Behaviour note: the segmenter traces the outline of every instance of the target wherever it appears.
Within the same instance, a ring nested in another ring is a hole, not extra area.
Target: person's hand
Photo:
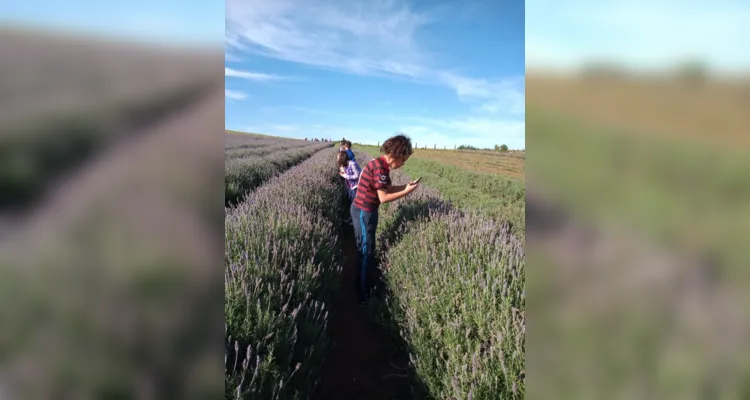
[[[406,187],[407,192],[410,193],[417,189],[419,185],[419,183],[411,182],[409,182]]]

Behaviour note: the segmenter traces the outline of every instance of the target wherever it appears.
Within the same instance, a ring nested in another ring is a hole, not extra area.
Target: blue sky
[[[658,70],[668,69],[683,61],[695,59],[705,60],[717,74],[732,74],[750,71],[750,54],[747,50],[750,36],[750,3],[746,0],[598,0],[535,0],[526,2],[526,45],[527,67],[564,70],[572,70],[589,60],[617,61],[634,68]]]
[[[463,144],[487,147],[505,143],[511,148],[525,148],[524,27],[524,4],[523,0],[459,2],[455,1],[295,0],[226,0],[226,127],[230,129],[301,138],[308,137],[347,138],[353,141],[375,144],[400,131],[409,135],[415,143],[450,147]]]
[[[0,23],[39,28],[72,31],[80,33],[144,41],[185,45],[220,47],[224,41],[224,3],[213,0],[131,0],[125,1],[69,0],[65,1],[43,0],[24,0],[22,1],[5,1],[0,6]]]

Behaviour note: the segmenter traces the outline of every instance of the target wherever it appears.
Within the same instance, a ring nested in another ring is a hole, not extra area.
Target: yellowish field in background
[[[524,158],[505,154],[480,151],[460,151],[417,149],[413,157],[441,162],[459,167],[470,171],[497,174],[520,179],[524,179],[525,175]]]
[[[725,81],[689,82],[671,77],[655,77],[633,76],[598,78],[588,77],[565,77],[528,72],[526,81],[527,99],[528,106],[545,110],[549,110],[589,122],[615,127],[636,134],[651,134],[668,135],[680,140],[693,139],[729,146],[750,145],[750,81]]]
[[[529,330],[527,364],[536,385],[529,385],[529,397],[571,399],[621,398],[625,399],[750,398],[747,376],[750,371],[746,358],[750,333],[750,307],[747,238],[750,234],[750,158],[746,149],[750,141],[750,85],[738,79],[732,82],[718,80],[692,81],[669,76],[563,77],[528,73],[527,78],[526,141],[532,153],[526,209],[529,299],[528,315],[532,315],[538,328]]]
[[[412,159],[421,159],[434,161],[458,167],[468,171],[495,174],[522,180],[525,179],[525,152],[517,151],[505,153],[477,150],[455,150],[421,149],[415,149]],[[379,154],[379,148],[375,146],[366,146],[358,145],[372,154]]]

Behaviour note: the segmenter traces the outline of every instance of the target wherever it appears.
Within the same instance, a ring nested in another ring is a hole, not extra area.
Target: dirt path
[[[356,244],[352,227],[346,226],[342,231],[342,237],[345,260],[340,293],[336,307],[338,311],[332,321],[332,344],[323,367],[322,380],[314,399],[331,400],[412,399],[407,369],[408,359],[397,351],[397,347],[373,320],[367,307],[357,304],[354,284],[356,265]]]

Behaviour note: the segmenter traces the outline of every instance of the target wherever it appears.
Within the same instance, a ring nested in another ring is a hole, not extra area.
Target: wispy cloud
[[[225,77],[233,77],[245,79],[262,82],[271,81],[275,81],[288,79],[289,78],[273,74],[268,74],[255,72],[236,70],[231,68],[225,67]]]
[[[477,79],[458,76],[451,74],[442,74],[441,78],[444,83],[454,88],[460,99],[467,101],[480,103],[478,110],[494,114],[501,112],[518,115],[525,114],[525,103],[524,82],[523,77],[496,81],[490,81],[483,79]]]
[[[242,92],[228,89],[225,89],[225,98],[228,99],[233,100],[237,100],[237,101],[246,99],[248,97],[247,93]]]
[[[478,112],[523,114],[525,98],[523,77],[480,79],[458,75],[436,68],[433,55],[418,42],[416,34],[420,29],[437,21],[437,12],[419,13],[413,10],[405,2],[357,0],[335,3],[323,0],[277,0],[272,2],[259,0],[226,0],[226,45],[228,50],[242,52],[359,75],[382,76],[444,86],[452,89],[463,100],[476,103]]]
[[[395,2],[357,1],[338,2],[334,4],[328,1],[314,0],[297,1],[283,0],[270,1],[256,0],[228,0],[226,4],[227,48],[238,48],[247,52],[299,63],[342,70],[358,74],[388,74],[414,76],[421,73],[420,63],[424,61],[422,52],[418,51],[413,39],[414,31],[430,22],[429,18],[412,12],[406,5]]]
[[[435,144],[445,146],[466,144],[481,147],[490,147],[496,144],[506,144],[512,148],[518,149],[525,148],[525,123],[524,119],[512,120],[500,120],[492,118],[474,117],[438,119],[414,118],[418,125],[405,125],[397,129],[414,137],[416,142],[428,145]]]
[[[359,142],[372,144],[381,143],[395,132],[404,132],[412,138],[412,142],[420,146],[424,145],[450,148],[460,145],[472,145],[478,147],[491,147],[497,144],[505,144],[514,149],[525,149],[525,123],[522,117],[516,120],[503,120],[495,118],[479,117],[457,117],[440,119],[432,118],[393,116],[385,115],[371,116],[369,117],[382,121],[392,121],[384,124],[385,129],[367,129],[355,126],[313,124],[309,126],[280,124],[269,124],[254,127],[260,132],[273,135],[303,137],[299,135],[310,137],[337,138],[346,137]]]

